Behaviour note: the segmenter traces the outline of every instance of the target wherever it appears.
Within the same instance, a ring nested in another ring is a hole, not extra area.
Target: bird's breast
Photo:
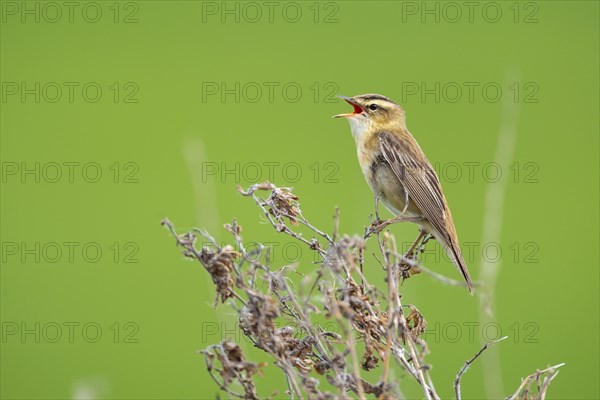
[[[359,153],[359,161],[364,175],[369,185],[376,196],[381,195],[381,200],[391,213],[396,215],[405,210],[406,216],[416,216],[421,215],[419,211],[409,199],[400,181],[381,152],[368,155]],[[408,199],[408,207],[405,206]]]

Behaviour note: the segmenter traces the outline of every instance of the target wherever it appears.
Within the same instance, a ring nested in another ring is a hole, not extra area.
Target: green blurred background
[[[196,226],[210,230],[220,242],[230,240],[220,225],[237,217],[248,241],[272,242],[279,266],[295,260],[295,249],[263,222],[256,207],[235,192],[237,182],[244,186],[268,178],[300,195],[304,212],[316,225],[331,231],[333,208],[340,206],[342,232],[361,232],[373,210],[372,196],[360,172],[347,122],[329,118],[350,108],[331,95],[376,92],[394,98],[406,108],[409,128],[438,169],[461,239],[474,249],[469,261],[474,277],[481,277],[482,255],[498,270],[492,325],[483,325],[478,298],[420,275],[405,284],[404,297],[419,307],[430,324],[427,335],[437,390],[450,398],[455,373],[480,347],[482,338],[510,337],[481,358],[462,379],[465,398],[507,395],[534,369],[566,362],[548,395],[553,398],[599,398],[598,204],[599,6],[597,1],[476,2],[471,16],[465,3],[364,1],[273,3],[175,1],[73,2],[72,10],[61,3],[2,1],[1,48],[1,242],[1,395],[2,399],[91,398],[214,398],[217,391],[196,351],[229,336],[240,339],[229,307],[213,308],[214,288],[201,267],[184,259],[159,221],[168,216],[181,231]],[[258,381],[262,395],[285,388],[282,376],[271,365]],[[435,255],[435,244],[424,262],[432,269],[457,279],[453,266]],[[393,226],[399,241],[408,242],[416,236],[415,226]],[[405,395],[421,396],[412,381],[397,371]],[[244,342],[253,361],[270,361]],[[384,283],[380,269],[368,273],[372,283]],[[487,224],[486,213],[499,217],[499,226]],[[496,179],[498,157],[509,164],[501,166],[502,179]],[[487,195],[504,201],[495,208]],[[486,390],[483,375],[491,376]],[[499,365],[501,377],[491,371]]]

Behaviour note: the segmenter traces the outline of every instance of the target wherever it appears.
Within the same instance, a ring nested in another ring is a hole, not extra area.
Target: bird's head
[[[403,109],[392,100],[384,96],[376,94],[365,94],[352,97],[338,96],[347,102],[353,107],[353,111],[350,113],[334,115],[335,118],[343,117],[348,119],[352,129],[352,133],[356,136],[364,132],[374,129],[378,131],[383,130],[395,130],[405,128],[405,113]]]

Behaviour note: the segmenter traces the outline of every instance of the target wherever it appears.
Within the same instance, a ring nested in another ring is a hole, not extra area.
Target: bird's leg
[[[428,234],[422,229],[420,229],[418,237],[416,239],[407,252],[406,251],[405,257],[411,259],[412,259],[414,255],[416,259],[416,255],[415,248],[416,250],[418,245],[419,248],[424,244],[419,242]]]
[[[423,240],[420,247],[422,247],[421,251],[423,251],[425,246],[431,239],[435,239],[435,238],[431,233],[430,235],[429,232]]]
[[[383,194],[381,193],[377,194],[376,194],[374,199],[375,205],[375,220],[373,224],[375,227],[384,221],[380,219],[379,214],[379,203]]]
[[[415,248],[413,250],[413,254],[410,255],[409,256],[407,252],[407,257],[414,259],[418,258],[418,254],[423,253],[425,249],[426,244],[432,239],[434,239],[433,235],[422,230],[422,235],[419,235],[422,239],[421,243]]]
[[[379,227],[384,221],[380,219],[379,212],[379,203],[383,193],[379,193],[374,195],[375,213],[375,219],[371,222],[371,226],[370,227],[367,231],[366,237],[367,237],[374,233],[379,233],[383,229],[379,229]]]
[[[417,248],[415,251],[415,259],[419,253],[423,253],[426,245],[430,240],[435,238],[432,234],[425,232],[427,234],[425,234],[421,243]]]
[[[419,253],[423,252],[426,244],[433,236],[425,231],[424,229],[420,229],[419,235],[409,249],[405,254],[405,259],[413,260],[417,259]],[[418,268],[406,262],[401,262],[400,265],[405,279],[412,275],[417,274],[421,272]]]

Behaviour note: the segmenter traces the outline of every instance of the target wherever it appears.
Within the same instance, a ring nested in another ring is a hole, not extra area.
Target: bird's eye
[[[379,107],[377,104],[371,104],[368,106],[369,110],[374,111],[380,108]]]

